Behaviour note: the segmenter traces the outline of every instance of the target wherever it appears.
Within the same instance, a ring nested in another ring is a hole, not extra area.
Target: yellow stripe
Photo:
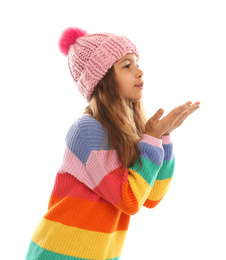
[[[128,180],[131,188],[137,200],[139,209],[141,208],[145,201],[148,195],[151,191],[151,187],[149,183],[141,176],[135,171],[134,172],[131,168],[130,171],[133,174],[130,174]]]
[[[149,200],[156,201],[164,197],[168,190],[169,190],[170,184],[172,178],[167,178],[169,179],[160,180],[156,180],[154,184],[150,194],[148,198]]]
[[[66,255],[80,258],[93,259],[106,259],[115,258],[120,256],[127,231],[117,231],[110,234],[95,232],[67,226],[57,222],[46,220],[48,219],[43,218],[36,229],[32,237],[32,241],[41,247],[42,247],[53,252]]]

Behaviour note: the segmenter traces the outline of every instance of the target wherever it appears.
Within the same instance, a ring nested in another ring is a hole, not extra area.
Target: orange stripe
[[[59,197],[50,196],[50,198],[48,206],[48,210],[49,210],[63,199]]]
[[[147,199],[145,203],[144,204],[145,207],[152,208],[156,207],[162,199],[162,198],[156,201],[154,201]]]
[[[122,190],[122,194],[121,199],[118,204],[117,207],[121,209],[124,212],[129,215],[132,215],[137,213],[139,209],[137,200],[128,182],[127,182],[123,185]]]
[[[52,206],[55,202],[55,206],[51,208],[48,212],[44,217],[46,219],[64,224],[70,226],[88,230],[107,233],[111,233],[117,231],[123,230],[127,230],[130,218],[129,216],[120,211],[114,206],[110,204],[103,203],[90,201],[84,199],[69,197],[62,198],[52,198],[50,199]],[[89,219],[89,221],[86,220]]]

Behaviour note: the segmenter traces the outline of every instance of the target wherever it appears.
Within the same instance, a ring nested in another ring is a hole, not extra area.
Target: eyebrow
[[[135,61],[133,59],[127,58],[123,60],[120,62],[120,64],[126,61]],[[139,62],[138,58],[136,61],[137,62]]]

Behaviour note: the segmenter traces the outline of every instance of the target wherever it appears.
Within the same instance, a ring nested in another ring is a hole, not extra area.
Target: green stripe
[[[171,178],[173,176],[175,165],[175,158],[171,159],[173,160],[167,161],[164,160],[160,170],[157,177],[157,180],[163,180],[169,178]]]
[[[32,241],[31,240],[29,247],[26,258],[25,260],[42,260],[40,259],[50,260],[54,259],[55,260],[89,260],[87,259],[74,257],[60,254],[47,250],[39,246],[35,243]],[[118,258],[113,258],[108,260],[119,260],[119,256]]]
[[[137,159],[136,163],[130,168],[135,171],[141,176],[153,187],[153,185],[155,181],[157,175],[161,166],[158,165],[153,163],[147,159],[143,157],[141,157],[142,164],[142,168],[138,160]]]

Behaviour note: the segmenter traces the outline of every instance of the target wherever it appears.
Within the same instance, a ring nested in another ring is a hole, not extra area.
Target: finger
[[[171,114],[177,115],[178,113],[182,113],[182,112],[190,107],[191,107],[192,103],[193,102],[190,101],[186,102],[186,103],[182,105],[177,107],[170,112],[174,112]]]
[[[193,102],[189,101],[185,103],[189,108],[192,104],[192,103]]]
[[[153,122],[157,122],[162,116],[164,114],[164,110],[161,108],[154,114],[155,115],[151,118]]]
[[[197,109],[197,106],[192,106],[184,112],[181,116],[181,117],[178,118],[178,119],[183,121]]]
[[[187,109],[187,111],[184,112],[189,114],[187,115],[189,115],[195,111],[195,110],[199,108],[200,102],[196,102],[192,105],[191,105],[189,109]]]
[[[200,102],[198,101],[193,104],[191,103],[193,102],[189,101],[187,102],[183,105],[176,108],[169,113],[169,115],[173,118],[171,119],[177,121],[179,117],[180,118],[184,113],[189,113],[195,108],[200,105]]]
[[[201,107],[197,106],[195,107],[191,110],[187,116],[191,115],[193,113],[198,109]]]
[[[174,109],[166,116],[170,121],[174,121],[177,120],[178,116],[179,117],[191,106],[192,102],[190,101],[187,102],[183,105],[179,106]]]
[[[182,114],[182,116],[177,119],[174,124],[176,126],[180,126],[187,117],[191,115],[194,111],[195,111],[200,107],[196,104],[194,104]]]
[[[200,102],[198,101],[194,103],[195,105],[199,106],[200,104]]]
[[[196,102],[189,107],[188,112],[192,111],[193,113],[193,110],[197,110],[195,109],[200,108],[199,104],[200,106],[200,102],[198,101]]]
[[[183,110],[182,114],[179,115],[173,123],[172,128],[171,126],[172,131],[180,126],[186,118],[199,108],[200,102],[197,102],[192,105],[190,103],[190,107],[184,111]]]

